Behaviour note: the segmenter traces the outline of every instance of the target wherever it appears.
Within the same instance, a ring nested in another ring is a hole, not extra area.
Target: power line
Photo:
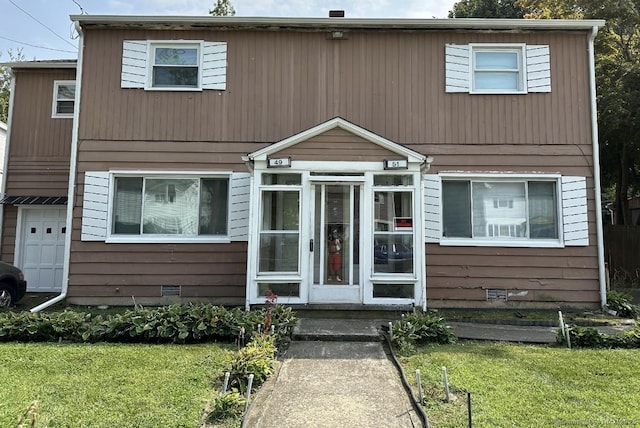
[[[52,29],[45,24],[40,21],[28,12],[16,4],[13,0],[9,0],[9,2],[24,13],[30,17],[35,21],[47,29],[57,37],[64,41],[66,43],[70,45],[75,48],[75,46],[70,42],[63,37],[58,34]]]
[[[82,15],[88,14],[89,13],[85,11],[79,2],[75,0],[70,0],[74,3],[79,7]]]
[[[64,50],[35,45],[11,39],[6,37],[0,36],[0,39],[2,39],[15,43],[36,48],[44,49],[54,51],[70,53],[77,54],[77,51]]]

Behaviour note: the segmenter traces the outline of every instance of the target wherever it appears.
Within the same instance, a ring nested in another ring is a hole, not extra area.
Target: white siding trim
[[[588,213],[586,187],[586,177],[563,176],[561,180],[562,186],[562,206],[563,226],[564,244],[567,246],[589,246]]]
[[[445,48],[445,70],[446,92],[450,93],[459,92],[470,92],[470,45],[461,45],[447,44]]]
[[[424,204],[424,235],[427,243],[439,243],[442,235],[441,218],[441,178],[435,174],[427,174],[423,176]]]
[[[249,229],[249,214],[251,189],[250,184],[250,173],[233,173],[230,178],[229,213],[229,235],[232,241],[248,241]]]
[[[107,233],[107,220],[109,196],[109,173],[105,171],[92,172],[86,171],[85,176],[83,203],[81,241],[105,241]]]
[[[122,70],[121,75],[121,88],[144,88],[147,76],[147,57],[148,45],[147,41],[139,41],[125,40],[123,43]]]
[[[528,92],[551,92],[551,77],[550,54],[549,45],[526,45],[527,88]]]
[[[204,42],[203,50],[202,69],[202,89],[222,90],[226,90],[227,62],[227,42]]]

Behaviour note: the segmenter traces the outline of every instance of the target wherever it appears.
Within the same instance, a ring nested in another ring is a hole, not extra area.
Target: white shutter
[[[109,174],[107,171],[89,172],[85,172],[82,218],[81,241],[105,241],[107,232],[107,220],[109,185]]]
[[[227,42],[204,42],[203,51],[202,76],[202,89],[225,90],[226,88],[227,62]]]
[[[561,180],[562,186],[562,207],[564,244],[567,246],[589,246],[589,240],[586,185],[586,177],[563,176]]]
[[[229,206],[230,204],[229,234],[232,241],[248,241],[249,218],[250,198],[250,173],[233,173],[230,178],[230,187]]]
[[[528,92],[551,92],[551,78],[550,55],[549,45],[526,45],[526,52],[527,76],[527,88]]]
[[[121,75],[121,88],[144,88],[147,80],[147,52],[148,46],[147,41],[137,41],[125,40],[123,43],[122,70]]]
[[[428,174],[423,176],[424,202],[423,212],[424,218],[424,235],[427,243],[439,243],[442,234],[441,230],[441,180],[439,176],[435,174]]]
[[[470,92],[470,49],[469,45],[461,45],[447,44],[445,50],[445,72],[446,92]]]

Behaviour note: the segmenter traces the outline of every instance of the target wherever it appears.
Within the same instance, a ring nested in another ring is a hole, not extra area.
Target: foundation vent
[[[181,294],[181,286],[167,285],[162,285],[161,288],[161,296],[180,296]]]
[[[506,290],[496,289],[487,289],[487,301],[494,301],[501,300],[506,301],[507,299],[507,292]]]

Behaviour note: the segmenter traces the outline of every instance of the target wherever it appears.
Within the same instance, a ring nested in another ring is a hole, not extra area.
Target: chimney
[[[329,13],[329,17],[332,18],[344,18],[345,14],[344,10],[330,10]]]

